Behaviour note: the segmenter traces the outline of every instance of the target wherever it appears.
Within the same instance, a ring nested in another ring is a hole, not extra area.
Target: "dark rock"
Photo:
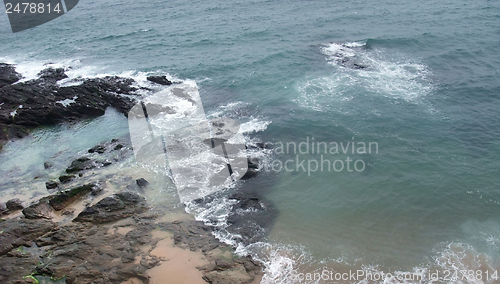
[[[248,161],[248,166],[249,168],[258,169],[259,167],[259,162],[258,158],[249,158]]]
[[[38,75],[41,80],[47,81],[53,84],[60,80],[64,79],[69,77],[65,74],[65,70],[62,68],[57,68],[55,69],[51,67],[41,71]]]
[[[22,210],[24,208],[21,200],[16,198],[17,199],[12,199],[6,202],[6,207],[11,211]]]
[[[270,145],[268,143],[264,143],[259,142],[255,144],[257,145],[256,146],[261,149],[270,149]]]
[[[24,208],[22,212],[27,219],[51,219],[52,217],[52,209],[48,202],[49,198],[47,197],[48,198],[43,198],[41,199],[36,203],[26,208]]]
[[[63,175],[59,177],[59,181],[64,184],[64,183],[68,183],[77,177],[74,175]]]
[[[365,69],[369,67],[356,63],[353,64],[353,69],[359,69],[357,70],[361,69]]]
[[[45,169],[49,169],[49,168],[53,167],[52,163],[48,162],[44,162],[44,167]]]
[[[105,186],[105,183],[101,182],[99,182],[95,184],[94,185],[92,188],[91,195],[93,196],[97,196],[101,194],[104,190]]]
[[[135,277],[139,279],[144,283],[150,283],[146,273],[147,267],[133,262],[140,251],[139,244],[134,244],[129,241],[121,234],[109,234],[107,227],[84,223],[72,223],[55,229],[36,240],[36,245],[50,248],[50,253],[43,254],[40,258],[41,265],[36,267],[36,272],[57,278],[66,276],[66,283],[101,283],[118,284],[123,283],[129,279]],[[143,234],[147,236],[153,227],[139,227]],[[154,267],[154,260],[150,259],[150,263],[143,263]]]
[[[146,202],[144,198],[134,193],[125,192],[113,195],[113,196],[104,198],[96,204],[90,207],[86,207],[73,221],[78,222],[105,223],[122,219],[141,213],[147,210]]]
[[[160,265],[161,263],[159,259],[157,257],[153,256],[151,257],[145,257],[141,259],[140,264],[148,269],[150,269]]]
[[[109,77],[84,80],[81,85],[60,87],[55,82],[65,76],[62,70],[54,69],[41,74],[42,78],[0,88],[0,103],[2,107],[0,111],[0,123],[8,125],[14,125],[31,127],[43,125],[47,125],[103,115],[107,107],[111,106],[126,115],[135,103],[131,98],[122,95],[135,96],[136,87],[132,87],[134,80],[117,77]],[[16,110],[16,116],[10,115]]]
[[[149,184],[149,182],[143,178],[139,178],[141,179],[137,179],[136,182],[139,187],[140,188],[142,189],[148,186]]]
[[[27,242],[34,240],[55,228],[57,225],[51,221],[45,220],[31,220],[22,218],[20,219],[9,219],[3,222],[0,222],[0,230],[3,234],[0,234],[0,256],[4,255],[11,250]]]
[[[66,209],[64,210],[63,210],[61,214],[65,216],[69,216],[74,215],[74,214],[76,210],[74,209]]]
[[[142,225],[141,228],[138,228],[129,232],[125,235],[127,241],[128,240],[132,245],[136,244],[143,245],[148,243],[151,242],[152,238],[151,234],[145,234],[144,232],[149,230],[143,230]]]
[[[73,161],[70,166],[66,170],[67,173],[72,173],[88,169],[91,169],[96,167],[92,160],[86,157],[82,157]]]
[[[227,219],[228,226],[225,229],[231,233],[242,236],[241,237],[240,241],[247,245],[261,240],[266,235],[268,228],[272,226],[278,214],[278,212],[270,202],[259,196],[255,193],[249,192],[240,192],[242,191],[231,194],[228,199],[238,201],[233,206],[231,211]]]
[[[0,204],[0,216],[3,215],[5,215],[9,213],[9,211],[6,206],[5,204],[1,203]]]
[[[224,270],[232,267],[233,265],[234,264],[226,260],[222,259],[216,259],[215,262],[215,269],[222,270]]]
[[[245,180],[246,180],[256,176],[259,172],[259,170],[255,168],[251,167],[249,167],[247,171],[244,176],[240,179]]]
[[[2,63],[0,63],[0,88],[1,88],[7,85],[10,85],[16,82],[22,78],[21,74],[17,73],[13,65]]]
[[[166,76],[149,76],[148,75],[147,80],[161,85],[170,85],[173,83],[167,79]]]
[[[85,184],[87,185],[80,186],[60,193],[54,196],[49,199],[49,203],[54,210],[58,211],[63,209],[73,202],[87,194],[92,192],[92,188],[97,185],[93,184]]]
[[[114,150],[119,150],[123,148],[124,146],[121,144],[119,144],[115,146]]]
[[[89,153],[93,153],[96,152],[100,154],[103,154],[106,150],[106,148],[102,145],[98,145],[88,150]]]
[[[203,224],[203,222],[195,221],[182,221],[184,222],[163,223],[157,224],[161,228],[170,231],[174,234],[174,244],[187,249],[195,250],[199,249],[204,252],[212,250],[216,248],[220,245],[219,241],[212,235],[213,229],[210,227]]]
[[[28,136],[29,134],[28,130],[24,127],[16,125],[9,124],[5,124],[1,122],[0,123],[0,149],[1,149],[3,145],[9,141],[10,141]],[[0,107],[0,111],[1,113],[1,109]],[[1,102],[1,97],[0,100]]]

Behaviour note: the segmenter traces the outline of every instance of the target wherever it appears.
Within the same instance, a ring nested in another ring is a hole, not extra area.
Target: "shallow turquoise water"
[[[21,33],[0,35],[0,59],[20,64],[27,74],[47,61],[74,66],[74,73],[86,76],[105,73],[167,72],[179,78],[196,80],[207,112],[214,112],[231,103],[243,102],[260,124],[271,121],[266,130],[253,135],[265,142],[299,142],[314,138],[318,142],[377,142],[380,150],[375,154],[343,154],[327,155],[332,160],[350,158],[363,160],[366,164],[364,172],[318,172],[266,172],[258,179],[247,182],[261,189],[279,207],[280,215],[270,237],[271,242],[301,246],[317,260],[341,259],[350,264],[377,265],[382,269],[407,271],[430,262],[435,264],[435,258],[449,252],[450,243],[462,244],[475,254],[486,253],[493,268],[499,266],[500,218],[500,174],[499,66],[500,4],[495,1],[423,1],[407,3],[387,1],[230,1],[142,1],[128,2],[112,1],[81,1],[75,9],[57,20]],[[274,158],[283,162],[296,156],[276,153]],[[300,159],[319,159],[318,154],[301,154]],[[352,62],[367,67],[357,70]]]

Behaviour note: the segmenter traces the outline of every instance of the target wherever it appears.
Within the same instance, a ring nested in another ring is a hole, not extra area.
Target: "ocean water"
[[[470,270],[481,270],[483,278],[434,281],[429,276],[421,281],[386,279],[386,283],[499,283],[494,279],[484,279],[486,270],[491,274],[500,269],[500,40],[500,1],[473,1],[290,1],[89,1],[83,0],[69,13],[49,23],[16,34],[0,33],[0,61],[16,64],[27,80],[34,77],[47,64],[66,67],[71,78],[103,76],[107,74],[130,76],[144,83],[147,74],[167,74],[171,78],[196,82],[207,116],[238,118],[247,141],[268,142],[274,146],[261,160],[265,163],[258,178],[234,185],[255,187],[279,209],[279,215],[265,242],[239,248],[241,252],[253,253],[267,264],[263,283],[299,283],[292,275],[307,272],[363,270],[389,273]],[[40,129],[34,140],[9,144],[0,155],[1,171],[12,174],[1,186],[7,187],[19,170],[31,177],[32,165],[60,151],[75,153],[115,135],[126,135],[128,130],[125,118],[111,111],[104,118],[75,128]],[[223,214],[225,203],[211,212],[191,208],[201,220],[212,214]],[[78,145],[61,149],[50,149],[57,139]],[[39,159],[11,159],[25,156],[26,150]],[[72,132],[80,133],[85,139],[70,140]],[[300,283],[330,283],[313,278]],[[86,130],[97,130],[98,136],[85,134]],[[369,283],[357,278],[345,283]]]

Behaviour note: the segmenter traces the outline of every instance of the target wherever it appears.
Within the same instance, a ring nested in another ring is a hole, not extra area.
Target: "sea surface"
[[[348,280],[344,283],[496,283],[500,282],[491,277],[500,265],[500,2],[483,0],[405,1],[290,1],[163,1],[81,0],[73,10],[56,20],[23,32],[0,34],[0,62],[14,63],[27,81],[47,66],[65,66],[70,79],[117,75],[131,77],[146,85],[146,75],[167,73],[169,78],[194,84],[198,89],[207,116],[238,119],[247,142],[265,142],[273,146],[262,158],[261,172],[256,178],[234,184],[254,187],[275,205],[280,213],[265,242],[239,247],[240,253],[252,253],[267,265],[263,283],[333,283],[321,279],[297,280],[299,273],[330,271],[343,272],[359,270],[392,274],[408,272],[423,273],[421,281],[390,278],[378,281]],[[93,121],[36,130],[32,137],[8,144],[0,154],[1,190],[12,189],[12,184],[22,184],[30,191],[29,181],[47,158],[61,163],[100,142],[129,133],[127,118],[110,109],[105,116]],[[459,270],[480,271],[481,277],[435,281],[428,273],[437,270],[443,273]],[[211,211],[190,207],[190,212],[202,220],[217,215],[223,220],[225,200]],[[164,190],[169,198],[176,199],[175,190]],[[1,15],[0,24],[5,26],[7,18]],[[232,236],[220,236],[230,243]]]

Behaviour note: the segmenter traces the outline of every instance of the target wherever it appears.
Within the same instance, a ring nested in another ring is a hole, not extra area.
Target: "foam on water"
[[[37,60],[20,58],[0,57],[0,62],[3,62],[15,65],[16,71],[22,75],[21,83],[38,78],[41,71],[48,68],[63,68],[68,77],[57,82],[59,86],[63,87],[68,86],[74,86],[82,84],[85,79],[90,79],[103,78],[109,76],[116,76],[133,79],[137,88],[146,88],[157,91],[166,87],[148,81],[147,77],[151,75],[162,75],[166,76],[168,80],[175,82],[184,82],[184,80],[160,70],[156,70],[148,72],[144,72],[135,70],[115,71],[109,71],[109,67],[105,66],[85,65],[81,59],[76,59],[52,61],[46,60]],[[145,95],[148,92],[142,91]]]
[[[388,50],[367,48],[366,43],[356,42],[331,43],[321,47],[321,51],[326,57],[327,62],[334,67],[331,74],[319,77],[307,78],[296,86],[300,95],[294,101],[304,107],[319,111],[327,111],[336,110],[342,112],[347,112],[342,108],[343,102],[347,102],[357,98],[385,97],[390,99],[401,100],[412,103],[418,103],[426,96],[432,93],[433,85],[429,78],[431,73],[428,67],[414,58],[409,58],[405,55],[395,54]]]

